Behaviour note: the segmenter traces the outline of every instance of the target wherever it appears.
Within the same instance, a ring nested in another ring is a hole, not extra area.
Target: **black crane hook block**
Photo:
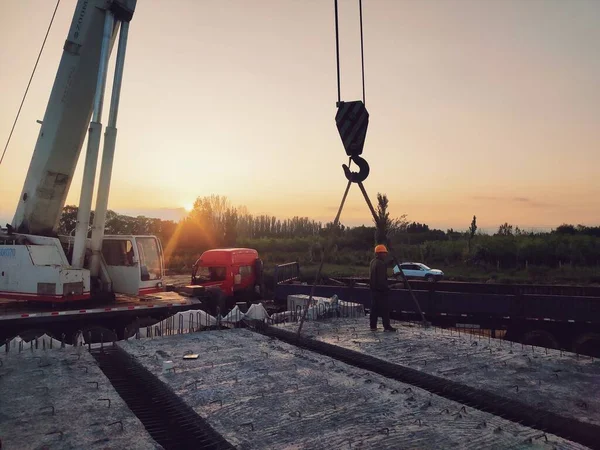
[[[338,109],[335,118],[337,127],[345,149],[348,156],[359,156],[363,150],[369,119],[369,114],[363,102],[359,100],[348,102],[341,101],[336,104]]]
[[[336,104],[338,108],[335,119],[338,130],[347,154],[351,159],[359,168],[359,172],[351,172],[349,167],[344,164],[343,168],[347,179],[352,182],[357,183],[365,181],[368,176],[370,170],[367,161],[360,156],[363,151],[369,120],[369,114],[363,102],[359,101],[345,102],[341,101]]]
[[[352,156],[351,160],[358,166],[359,170],[358,172],[351,172],[349,166],[345,164],[342,165],[346,177],[348,181],[355,183],[361,183],[366,180],[368,176],[370,171],[370,167],[365,159],[359,156]]]

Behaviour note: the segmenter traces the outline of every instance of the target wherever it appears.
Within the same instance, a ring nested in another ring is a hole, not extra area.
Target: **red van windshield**
[[[198,267],[196,277],[205,281],[226,281],[226,267]]]

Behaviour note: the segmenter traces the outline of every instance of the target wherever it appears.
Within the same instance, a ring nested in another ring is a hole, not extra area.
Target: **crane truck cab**
[[[141,236],[105,235],[102,244],[102,257],[114,291],[132,295],[146,295],[162,291],[163,287],[164,264],[162,247],[159,239],[154,236]]]
[[[91,299],[96,291],[141,296],[163,291],[164,262],[161,243],[155,236],[113,235],[104,236],[102,244],[102,257],[98,282],[104,284],[95,288],[87,267],[92,253],[88,244],[85,267],[81,269],[71,267],[71,259],[73,239],[65,236],[53,237],[13,234],[0,230],[0,264],[2,271],[0,278],[0,297],[9,299],[59,303]]]
[[[249,302],[261,296],[263,291],[263,264],[256,250],[247,248],[230,248],[228,249],[213,249],[205,251],[194,264],[192,273],[191,284],[195,286],[202,286],[206,288],[218,288],[224,295],[227,308],[232,307],[235,302],[240,301]]]

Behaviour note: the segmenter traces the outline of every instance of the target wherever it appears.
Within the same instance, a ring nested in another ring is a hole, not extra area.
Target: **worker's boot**
[[[397,329],[391,326],[390,326],[386,328],[385,327],[384,331],[389,332],[396,332],[397,330]]]

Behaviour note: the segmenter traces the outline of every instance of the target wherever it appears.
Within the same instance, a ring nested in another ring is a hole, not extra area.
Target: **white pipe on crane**
[[[104,95],[110,50],[110,42],[112,37],[114,24],[114,14],[107,9],[105,19],[99,67],[94,102],[92,121],[89,128],[88,141],[78,213],[72,260],[72,266],[76,268],[84,268],[86,245],[97,164],[102,126],[101,121]]]
[[[97,277],[100,272],[101,251],[102,247],[111,180],[115,149],[117,132],[116,126],[126,51],[128,35],[129,22],[122,22],[121,26],[111,99],[108,122],[105,132],[100,175],[97,196],[91,243],[92,257],[90,268],[91,276]]]

